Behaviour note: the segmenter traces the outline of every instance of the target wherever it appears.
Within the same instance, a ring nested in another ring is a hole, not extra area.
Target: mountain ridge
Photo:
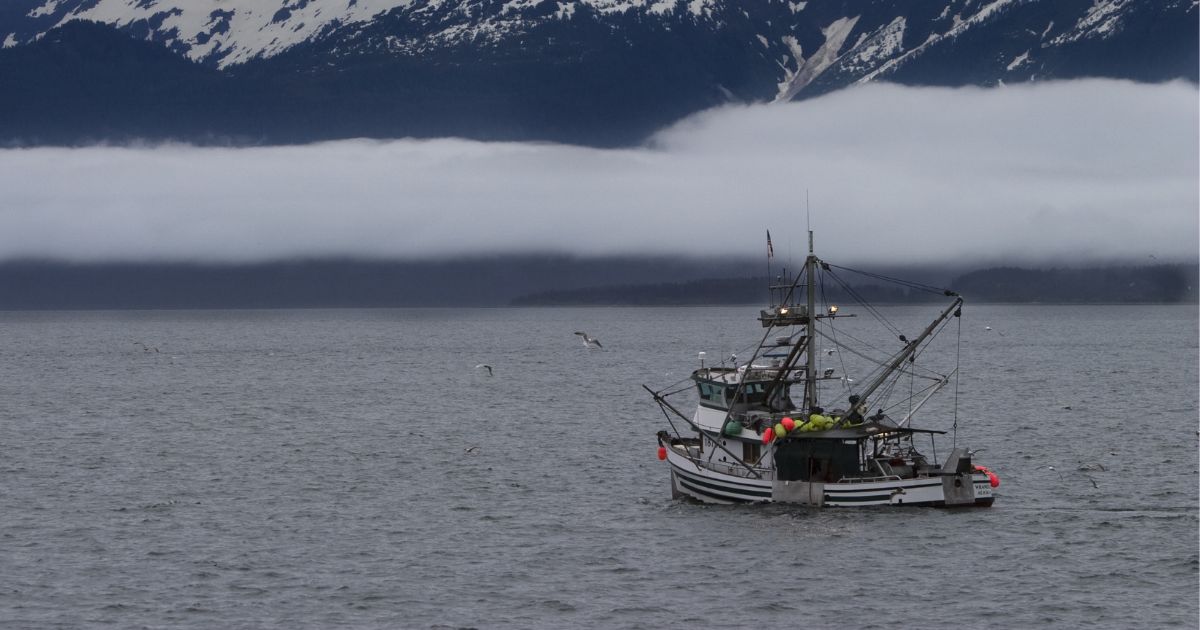
[[[0,102],[0,143],[20,145],[140,138],[280,144],[353,137],[428,137],[450,135],[489,140],[544,140],[603,146],[636,145],[654,131],[694,112],[724,104],[804,99],[860,83],[885,80],[912,85],[984,85],[1094,76],[1157,82],[1181,77],[1197,82],[1196,4],[1190,0],[1141,3],[1128,0],[968,0],[801,2],[774,0],[748,4],[715,0],[351,0],[346,3],[294,0],[258,4],[175,0],[14,0],[0,11],[0,79],[13,97]],[[146,76],[135,69],[149,65],[164,71]],[[124,41],[152,42],[156,51]],[[183,64],[172,68],[164,51]]]
[[[558,255],[526,255],[484,258],[400,261],[388,260],[316,259],[237,264],[165,263],[75,263],[26,260],[0,263],[0,310],[220,309],[552,306],[657,306],[723,304],[761,304],[767,297],[760,261],[741,259],[689,259],[674,257],[614,257],[582,258]],[[1194,263],[1141,265],[1113,264],[1082,267],[986,267],[967,272],[953,267],[873,267],[868,271],[954,290],[977,302],[1056,303],[1197,302],[1198,268]],[[910,303],[938,297],[855,274],[844,279],[871,302]],[[841,295],[837,286],[830,285],[829,296]]]

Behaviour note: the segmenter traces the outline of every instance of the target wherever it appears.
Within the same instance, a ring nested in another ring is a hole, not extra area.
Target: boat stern
[[[944,507],[992,506],[994,500],[994,488],[999,485],[998,476],[987,468],[973,464],[971,451],[965,448],[955,448],[951,452],[942,468],[943,473],[941,477]]]

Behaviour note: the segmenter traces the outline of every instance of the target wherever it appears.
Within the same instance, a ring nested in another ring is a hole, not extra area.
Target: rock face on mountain
[[[701,0],[157,0],[7,0],[0,7],[0,82],[8,96],[0,101],[0,142],[8,144],[60,144],[141,138],[234,143],[287,143],[352,137],[461,136],[489,139],[552,140],[606,146],[634,144],[656,129],[698,110],[726,103],[797,100],[863,82],[888,81],[919,85],[983,85],[1093,76],[1149,81],[1198,78],[1196,0],[884,0],[828,2]]]

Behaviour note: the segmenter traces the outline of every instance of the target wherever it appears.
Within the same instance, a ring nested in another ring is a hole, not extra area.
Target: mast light
[[[828,310],[830,315],[836,315],[839,309],[839,307],[835,305],[831,305]]]

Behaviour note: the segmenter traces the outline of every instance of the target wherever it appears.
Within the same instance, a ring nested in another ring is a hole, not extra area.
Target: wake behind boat
[[[909,288],[935,292],[952,301],[918,334],[910,340],[833,271],[846,270],[815,257],[809,232],[809,252],[802,271],[789,282],[770,286],[772,305],[758,316],[766,331],[749,360],[738,364],[736,355],[716,366],[702,365],[689,376],[700,400],[690,418],[677,409],[670,398],[693,388],[649,390],[673,429],[658,432],[659,458],[668,461],[673,496],[712,503],[777,502],[813,506],[991,506],[999,480],[995,473],[973,462],[973,452],[954,443],[946,459],[936,462],[936,438],[946,431],[917,428],[910,424],[915,414],[953,378],[957,384],[957,348],[954,369],[945,375],[918,363],[929,343],[953,321],[961,322],[962,297],[953,292],[875,275],[877,279],[897,282]],[[852,318],[834,305],[817,306],[828,276],[897,338],[900,349],[881,348],[842,328],[839,319]],[[865,366],[861,378],[850,378],[846,356]],[[834,367],[820,369],[819,356],[838,357]],[[953,425],[955,434],[958,426],[956,394]]]

